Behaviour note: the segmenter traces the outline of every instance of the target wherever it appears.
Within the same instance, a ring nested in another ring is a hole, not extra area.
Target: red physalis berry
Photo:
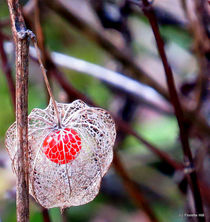
[[[53,162],[60,164],[65,164],[70,162],[75,159],[77,155],[78,155],[81,149],[81,139],[78,134],[75,130],[68,128],[64,128],[66,129],[61,129],[55,130],[47,136],[44,140],[42,148],[43,148],[43,151],[48,159],[49,159]]]

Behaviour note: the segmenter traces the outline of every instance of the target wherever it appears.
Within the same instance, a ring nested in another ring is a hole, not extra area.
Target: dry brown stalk
[[[17,192],[16,196],[17,214],[17,222],[29,222],[29,200],[28,177],[28,58],[29,44],[29,40],[28,36],[25,31],[26,30],[25,23],[20,9],[19,0],[8,0],[8,4],[9,8],[12,27],[13,36],[15,44],[16,50],[16,113],[17,135],[17,186],[16,184]]]

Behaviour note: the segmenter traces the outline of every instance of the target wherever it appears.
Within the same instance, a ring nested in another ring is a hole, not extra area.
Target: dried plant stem
[[[33,38],[34,45],[36,50],[37,56],[42,72],[46,86],[49,94],[52,99],[53,104],[56,114],[57,118],[57,122],[59,129],[61,126],[61,122],[60,117],[57,106],[55,100],[54,96],[51,89],[49,82],[47,77],[46,70],[43,65],[41,58],[40,52],[36,41]]]
[[[46,67],[46,55],[43,55],[44,47],[44,37],[40,22],[40,16],[39,5],[39,1],[37,0],[33,0],[35,6],[34,15],[35,27],[35,31],[37,38],[37,42],[40,48],[42,55],[43,62]],[[44,221],[45,222],[51,222],[48,209],[44,208],[42,208],[42,213]],[[55,101],[54,99],[54,103],[55,111],[57,108]],[[58,112],[57,114],[58,118],[58,123],[59,121],[59,117]],[[48,91],[48,88],[47,89]],[[49,93],[48,94],[49,96]],[[49,97],[48,98],[49,100]]]
[[[47,51],[43,49],[44,45],[44,38],[43,33],[40,22],[40,15],[39,4],[39,0],[31,0],[32,3],[31,4],[33,3],[33,5],[32,9],[34,9],[34,18],[30,16],[30,12],[26,13],[25,12],[24,10],[24,16],[32,28],[33,26],[35,31],[37,42],[37,43],[39,47],[41,54],[42,61],[44,66],[48,71],[48,75],[47,75],[49,83],[51,84],[51,74],[49,69],[48,69],[46,61],[47,55],[46,55],[42,53]],[[47,89],[46,90],[46,99],[48,103],[50,99],[50,96]]]
[[[25,29],[26,31],[24,20],[22,16],[18,0],[8,0],[8,4],[12,26],[13,37],[15,42],[16,50],[16,113],[17,135],[17,191],[16,197],[17,213],[17,222],[29,222],[29,200],[28,177],[28,61],[29,41],[28,37],[25,33]]]
[[[68,217],[67,212],[68,208],[64,209],[63,209],[61,213],[61,216],[62,222],[70,222],[69,218]]]
[[[208,28],[208,23],[210,16],[207,11],[207,2],[202,0],[200,0],[194,1],[195,13],[193,13],[197,16],[193,19],[188,9],[186,0],[181,0],[183,10],[185,14],[185,16],[189,23],[188,27],[193,37],[194,41],[193,48],[194,48],[194,52],[198,62],[198,66],[199,68],[195,92],[196,92],[195,98],[196,104],[195,102],[194,115],[196,119],[198,117],[197,116],[202,106],[203,101],[202,100],[207,90],[208,84],[208,74],[210,66],[210,63],[208,58],[207,57],[210,51],[210,47],[208,35],[207,36]]]
[[[42,208],[41,212],[42,210],[43,221],[46,222],[51,222],[49,214],[48,209],[42,207]]]
[[[184,162],[186,167],[191,168],[191,172],[187,175],[188,182],[191,188],[194,198],[196,213],[201,214],[203,214],[203,207],[201,195],[198,182],[197,175],[195,169],[194,162],[192,156],[191,150],[190,149],[188,136],[189,132],[188,126],[184,117],[183,111],[176,90],[172,71],[167,59],[164,47],[164,43],[162,38],[160,34],[158,24],[152,7],[148,1],[149,0],[143,0],[143,10],[150,23],[152,29],[155,37],[158,50],[160,56],[164,67],[167,83],[170,96],[172,104],[173,104],[175,113],[179,127],[180,131],[180,137],[182,145],[184,156]],[[205,221],[205,217],[198,217],[199,221]]]

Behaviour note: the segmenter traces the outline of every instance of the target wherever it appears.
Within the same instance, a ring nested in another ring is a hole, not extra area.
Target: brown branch
[[[4,49],[4,44],[3,46],[4,41],[4,37],[0,31],[0,53],[2,64],[1,62],[2,66],[2,69],[6,77],[9,90],[11,96],[11,100],[13,105],[14,111],[15,109],[15,105],[16,107],[15,100],[15,84],[13,80],[11,68],[9,64],[8,59],[6,53]]]
[[[28,178],[28,57],[29,43],[28,36],[25,32],[26,29],[24,20],[21,13],[19,2],[18,0],[8,0],[8,4],[12,26],[13,37],[15,42],[16,50],[16,113],[17,135],[17,195],[16,199],[17,211],[17,222],[29,222],[29,201]]]
[[[195,92],[196,92],[195,98],[194,115],[196,119],[202,105],[202,100],[205,93],[207,89],[208,78],[208,74],[210,66],[210,63],[206,57],[207,54],[210,53],[210,46],[208,37],[205,31],[205,26],[202,21],[206,19],[204,18],[203,20],[203,16],[208,18],[209,17],[206,12],[205,6],[204,8],[205,1],[201,0],[196,1],[194,2],[195,8],[195,13],[193,13],[197,16],[193,19],[190,13],[189,13],[186,0],[182,0],[181,3],[182,3],[182,7],[186,17],[188,20],[189,24],[188,26],[189,30],[193,37],[194,42],[193,43],[193,47],[198,63],[199,72],[198,73],[196,88]]]
[[[140,143],[144,144],[147,149],[148,149],[162,160],[174,169],[177,170],[181,170],[183,169],[183,165],[180,163],[171,158],[167,153],[163,151],[159,148],[149,142],[140,135],[134,130],[132,128],[129,124],[122,120],[116,117],[115,116],[115,120],[117,124],[118,129],[123,132],[129,135],[131,135],[135,137]]]
[[[70,220],[69,220],[67,212],[68,208],[64,209],[63,209],[61,213],[62,222],[70,222]]]
[[[196,12],[197,17],[200,24],[201,31],[203,32],[202,35],[205,39],[202,39],[206,41],[204,43],[203,41],[203,46],[207,48],[209,51],[209,38],[210,32],[209,28],[210,20],[210,16],[208,7],[208,2],[205,0],[198,0],[194,2],[195,6]]]
[[[133,181],[131,179],[127,173],[116,151],[114,153],[113,163],[112,163],[115,170],[122,180],[123,183],[127,191],[131,197],[137,205],[139,207],[144,210],[144,211],[150,219],[153,222],[157,222],[158,220],[156,216],[150,207],[147,201],[139,189],[136,183]]]
[[[210,53],[210,43],[208,35],[210,33],[208,28],[210,23],[210,16],[207,9],[208,7],[207,2],[204,0],[198,0],[194,2],[195,6],[195,14],[197,17],[197,21],[192,21],[191,19],[191,29],[194,34],[195,48],[195,53],[197,56],[197,58],[199,66],[199,72],[197,84],[196,105],[194,110],[195,116],[196,117],[202,106],[203,98],[205,94],[208,90],[208,82],[210,66],[210,62],[208,56]],[[194,24],[197,22],[197,25]]]
[[[33,41],[36,51],[37,56],[40,66],[44,79],[44,81],[46,85],[47,89],[51,99],[52,99],[52,101],[55,111],[55,113],[57,117],[57,123],[59,128],[61,127],[61,123],[60,116],[57,106],[54,96],[51,89],[49,81],[47,76],[46,69],[45,69],[41,59],[40,51],[39,50],[36,40],[33,39]]]
[[[43,221],[46,222],[51,222],[50,217],[48,210],[48,209],[42,207],[42,208],[41,212],[42,210]]]
[[[188,136],[189,132],[188,126],[186,123],[180,101],[179,100],[176,90],[172,71],[167,59],[164,47],[164,43],[162,38],[160,34],[158,24],[152,7],[148,1],[149,0],[143,0],[143,5],[144,3],[143,9],[144,13],[148,19],[149,21],[155,37],[158,50],[162,62],[164,67],[167,83],[170,96],[172,102],[179,127],[180,131],[180,137],[182,145],[184,156],[184,162],[186,167],[191,167],[193,171],[189,173],[189,176],[187,176],[188,182],[191,188],[194,198],[195,205],[196,209],[196,213],[201,214],[203,214],[203,207],[201,195],[198,182],[197,175],[195,170],[194,163],[192,156],[192,155],[189,144],[189,140]],[[205,221],[205,217],[198,217],[199,221]]]

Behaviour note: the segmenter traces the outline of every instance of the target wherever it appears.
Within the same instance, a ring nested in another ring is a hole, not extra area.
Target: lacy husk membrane
[[[81,150],[72,161],[65,164],[53,162],[48,158],[43,150],[43,142],[48,135],[57,129],[57,119],[54,107],[51,100],[47,108],[43,110],[37,108],[33,109],[28,118],[29,122],[28,128],[29,156],[29,186],[30,194],[45,208],[61,207],[62,208],[81,205],[93,200],[99,191],[101,180],[107,171],[113,159],[113,147],[116,135],[115,124],[110,114],[103,109],[90,107],[80,100],[77,100],[69,104],[61,103],[56,103],[57,105],[61,121],[61,130],[67,128],[75,130],[81,139]],[[13,164],[14,171],[17,172],[17,161],[16,154],[17,150],[16,141],[16,122],[9,127],[6,136],[6,146]]]

